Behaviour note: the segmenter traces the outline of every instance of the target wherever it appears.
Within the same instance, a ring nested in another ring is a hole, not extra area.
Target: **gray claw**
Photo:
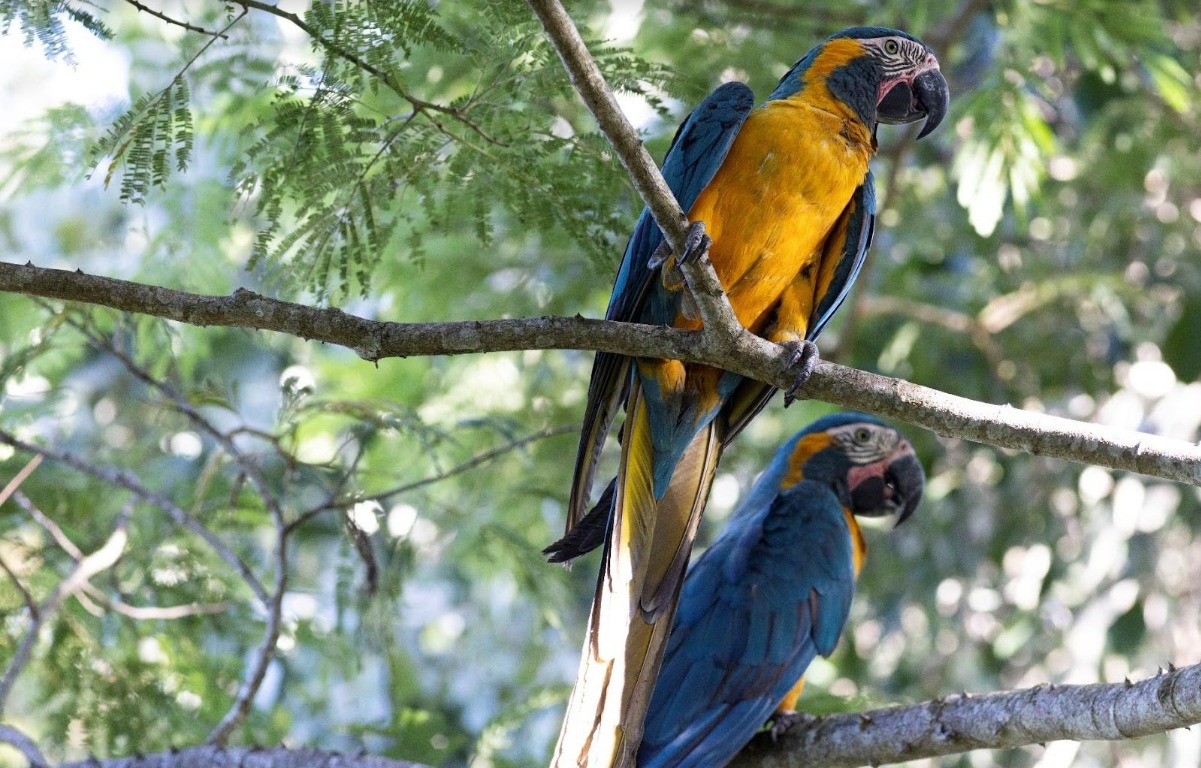
[[[809,340],[799,342],[786,342],[781,345],[792,350],[793,356],[788,367],[795,370],[795,378],[793,384],[785,391],[784,404],[787,409],[797,398],[796,393],[808,380],[815,369],[820,357],[818,349],[815,343]]]
[[[816,719],[813,715],[806,713],[794,711],[780,711],[773,714],[770,721],[769,733],[774,744],[789,730],[796,725]]]

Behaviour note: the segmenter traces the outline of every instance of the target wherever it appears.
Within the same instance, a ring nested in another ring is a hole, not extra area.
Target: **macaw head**
[[[945,117],[949,104],[949,90],[935,54],[920,40],[898,30],[879,27],[853,27],[834,34],[803,57],[784,78],[773,94],[773,98],[785,98],[804,89],[808,83],[818,78],[822,79],[833,96],[853,109],[864,123],[873,129],[878,122],[893,124],[911,123],[924,118],[926,122],[917,138],[927,136]]]
[[[925,479],[923,470],[910,444],[898,431],[869,415],[855,412],[831,414],[813,423],[800,434],[791,453],[788,472],[782,485],[794,484],[802,479],[828,483],[850,511],[857,516],[896,517],[898,526],[913,514],[921,499]]]

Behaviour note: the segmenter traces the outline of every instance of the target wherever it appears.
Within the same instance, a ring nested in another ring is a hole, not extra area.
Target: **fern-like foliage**
[[[194,132],[190,103],[190,90],[184,74],[178,74],[161,92],[141,96],[133,106],[116,120],[106,136],[93,147],[94,160],[99,156],[110,156],[105,179],[106,188],[113,179],[118,168],[123,168],[120,187],[120,199],[125,202],[144,203],[151,187],[165,185],[173,165],[179,171],[186,170],[193,148]]]
[[[366,292],[382,257],[421,261],[429,237],[470,232],[484,248],[492,244],[496,227],[565,234],[587,255],[611,259],[632,218],[624,176],[576,98],[558,60],[526,5],[518,0],[480,0],[469,7],[434,6],[427,0],[340,0],[313,3],[302,17],[259,2],[246,8],[233,0],[223,4],[226,24],[219,33],[186,37],[187,59],[159,91],[140,95],[93,148],[92,159],[126,202],[142,204],[189,162],[195,141],[193,113],[215,102],[228,111],[226,122],[205,120],[219,130],[247,117],[222,97],[271,70],[266,115],[257,110],[229,176],[239,199],[257,219],[257,235],[248,267],[279,276],[279,287],[306,288],[325,298]],[[254,20],[272,17],[309,35],[321,60],[314,66],[262,60],[246,52]],[[24,3],[0,0],[6,19],[53,52],[65,52],[62,19],[78,13],[63,3]],[[623,50],[590,45],[615,89],[644,94],[664,115],[667,110],[652,96],[669,75]],[[203,21],[213,23],[215,7]]]
[[[0,27],[5,33],[14,26],[18,27],[27,46],[40,45],[48,58],[62,59],[70,63],[74,62],[66,37],[65,19],[75,21],[98,38],[106,40],[112,38],[112,31],[102,22],[78,3],[70,3],[63,0],[0,0]]]
[[[506,0],[488,0],[486,10],[475,8],[469,23],[439,16],[423,0],[344,1],[314,5],[303,19],[326,57],[318,69],[301,69],[280,81],[272,122],[257,129],[256,139],[232,173],[237,186],[264,222],[254,246],[251,267],[286,270],[320,295],[363,293],[381,257],[398,253],[420,262],[423,242],[430,236],[469,228],[484,248],[492,243],[494,226],[512,226],[531,231],[565,231],[588,255],[612,257],[615,237],[628,226],[629,211],[617,202],[625,190],[623,177],[598,133],[553,125],[555,108],[577,104],[560,64],[524,5]],[[667,79],[665,73],[620,50],[599,49],[599,60],[615,83],[627,90],[645,91]]]

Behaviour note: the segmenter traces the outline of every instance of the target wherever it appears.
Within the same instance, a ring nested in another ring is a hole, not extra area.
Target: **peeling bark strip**
[[[957,695],[920,704],[859,713],[840,714],[806,720],[787,731],[776,744],[762,733],[730,764],[733,768],[853,768],[867,764],[878,765],[959,753],[977,749],[1006,749],[1058,740],[1124,740],[1159,733],[1201,722],[1201,664],[1167,672],[1137,683],[1043,686],[1022,690],[981,695]]]
[[[334,309],[318,308],[267,298],[241,288],[230,296],[203,295],[75,272],[0,262],[0,291],[81,302],[203,326],[212,325],[269,330],[347,347],[369,360],[396,357],[463,354],[532,349],[570,349],[597,350],[635,356],[667,357],[712,365],[784,388],[792,384],[789,351],[744,331],[734,336],[580,318],[547,317],[526,319],[402,324],[369,320]],[[1045,456],[1140,473],[1201,487],[1201,448],[1193,443],[973,401],[900,380],[821,362],[800,395],[918,425],[938,434]],[[706,259],[687,267],[691,281],[699,270],[712,270]]]

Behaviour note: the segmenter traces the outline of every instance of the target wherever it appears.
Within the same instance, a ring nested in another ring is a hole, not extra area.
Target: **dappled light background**
[[[4,708],[4,719],[33,736],[53,760],[147,752],[202,742],[229,708],[261,645],[269,612],[227,558],[170,512],[176,508],[216,535],[271,591],[276,585],[274,498],[291,526],[277,650],[234,743],[312,745],[471,768],[538,765],[547,759],[574,673],[597,563],[593,556],[571,571],[545,564],[539,550],[560,534],[592,355],[541,351],[366,363],[351,352],[276,334],[179,325],[0,294],[0,429],[130,479],[144,492],[47,459],[0,511],[0,667],[7,670],[33,621],[30,610],[125,520],[129,538],[119,559],[66,601],[45,627]],[[762,96],[815,41],[852,23],[904,27],[938,49],[951,85],[953,111],[942,129],[916,145],[909,130],[882,126],[875,170],[882,203],[874,248],[854,294],[820,342],[826,358],[977,399],[1196,441],[1201,420],[1201,31],[1193,2],[846,2],[828,7],[761,0],[586,1],[569,8],[595,44],[628,112],[659,159],[687,110],[722,80],[745,80]],[[344,109],[388,164],[366,169],[383,242],[323,251],[320,239],[283,242],[302,225],[297,206],[338,193],[338,175],[279,182],[288,165],[321,164],[287,133],[269,133],[282,108],[315,97],[323,59],[303,32],[282,19],[251,11],[189,67],[191,158],[128,203],[120,199],[131,163],[121,139],[101,145],[114,122],[143,96],[159,94],[208,40],[114,0],[92,9],[115,36],[104,42],[67,20],[63,48],[24,39],[20,22],[0,38],[0,257],[219,295],[241,287],[380,319],[411,322],[551,315],[602,316],[619,254],[640,206],[521,2],[437,2],[428,28],[395,54],[396,77],[421,100],[468,103],[478,124],[410,116],[411,105],[347,79]],[[966,691],[1142,678],[1201,659],[1201,498],[1195,488],[936,437],[898,424],[918,449],[930,479],[923,508],[899,530],[869,530],[870,555],[846,635],[832,658],[813,665],[801,704],[814,712],[855,710]],[[1201,767],[1201,732],[1184,730],[1131,742],[1050,745],[913,763],[951,767]],[[724,456],[700,538],[709,542],[780,442],[830,407],[773,402]],[[180,0],[161,9],[212,31],[224,28],[240,10]],[[0,480],[14,477],[32,455],[0,445]],[[0,745],[0,766],[24,765],[17,753]],[[276,220],[259,203],[280,197]],[[347,221],[368,215],[347,201]]]

